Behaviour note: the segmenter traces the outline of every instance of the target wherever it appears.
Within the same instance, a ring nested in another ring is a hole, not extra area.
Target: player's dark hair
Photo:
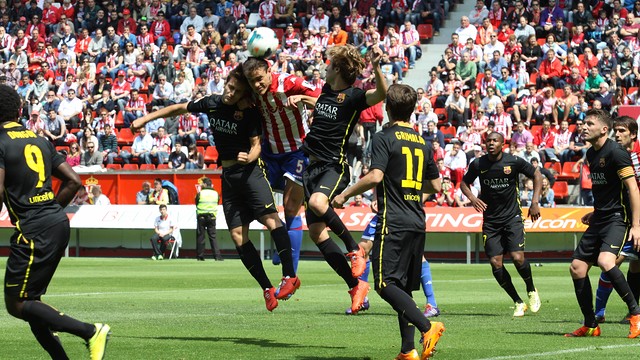
[[[627,128],[632,135],[637,135],[638,131],[638,125],[636,121],[632,118],[628,116],[620,116],[615,119],[614,120],[614,127],[619,126],[623,126],[621,127]]]
[[[9,86],[8,85],[0,84],[0,99],[3,99],[0,102],[0,123],[3,123],[13,121],[17,121],[20,115],[21,105],[21,100],[16,90]]]
[[[586,112],[586,114],[585,119],[589,117],[593,117],[597,119],[600,123],[604,125],[610,130],[611,130],[613,126],[613,122],[608,112],[605,111],[601,109],[591,109]]]
[[[165,204],[161,204],[160,206],[159,204],[159,210],[160,210],[164,209],[162,208],[167,209],[167,206]]]
[[[347,44],[348,45],[334,47],[328,50],[327,54],[331,61],[332,66],[349,85],[353,84],[364,68],[364,63],[359,51],[353,45]]]
[[[414,111],[415,105],[417,101],[417,92],[410,86],[402,84],[392,84],[387,91],[386,105],[389,116],[392,121],[408,121]]]
[[[242,65],[242,70],[244,75],[246,75],[252,73],[257,70],[261,69],[265,71],[266,72],[268,72],[269,67],[269,63],[265,60],[260,58],[253,57],[249,57]]]

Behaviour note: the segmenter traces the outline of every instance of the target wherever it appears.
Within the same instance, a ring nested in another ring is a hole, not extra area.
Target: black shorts
[[[395,231],[388,234],[383,234],[377,233],[373,243],[371,261],[373,268],[375,283],[375,289],[378,290],[387,285],[393,284],[408,292],[419,289],[425,240],[425,232]]]
[[[512,252],[523,251],[525,250],[525,238],[524,223],[522,217],[519,215],[508,222],[498,224],[485,221],[482,228],[483,234],[483,241],[486,255],[490,258],[496,256]]]
[[[345,163],[330,163],[322,161],[315,161],[308,165],[303,175],[303,181],[305,200],[305,205],[308,201],[313,193],[321,193],[327,196],[330,201],[337,195],[346,189],[350,182],[350,173],[349,166]],[[307,224],[319,223],[323,221],[312,210],[306,209],[306,220]]]
[[[267,180],[264,164],[260,159],[257,161],[247,165],[237,165],[227,168],[223,168],[222,179],[222,189],[223,209],[229,230],[243,225],[247,225],[253,221],[265,215],[273,213],[277,213],[274,196],[270,186]]]
[[[4,291],[6,296],[28,300],[37,299],[44,295],[68,244],[70,233],[69,220],[54,224],[48,229],[31,238],[25,238],[17,229],[10,239],[10,252],[6,266]]]
[[[600,252],[607,252],[612,253],[618,256],[628,238],[630,228],[628,223],[624,221],[623,216],[617,213],[596,218],[596,215],[592,216],[589,227],[584,233],[572,257],[592,264],[596,263]]]

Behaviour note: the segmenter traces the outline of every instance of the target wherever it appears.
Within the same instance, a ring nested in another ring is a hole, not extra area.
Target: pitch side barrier
[[[100,231],[104,230],[119,231],[117,230],[137,231],[144,235],[151,231],[155,219],[159,214],[157,205],[115,205],[105,206],[83,205],[68,213],[72,229],[75,229],[75,245],[72,238],[71,246],[76,248],[75,255],[79,255],[81,243],[80,230]],[[470,208],[426,207],[425,226],[426,233],[459,234],[466,238],[466,263],[479,262],[482,221],[482,214]],[[578,234],[584,232],[586,226],[581,223],[581,218],[593,209],[585,207],[541,209],[541,218],[535,222],[525,221],[526,233],[573,234],[574,246],[578,239]],[[338,209],[337,212],[347,227],[356,234],[362,232],[374,215],[365,208],[348,207],[344,209]],[[195,205],[168,205],[168,212],[177,224],[178,229],[193,232],[196,227],[196,212]],[[251,230],[259,234],[261,254],[265,254],[270,246],[269,234],[260,223],[254,222],[249,225]],[[226,233],[227,227],[221,204],[218,209],[217,226],[219,234]],[[4,208],[0,214],[0,228],[12,227],[8,214]],[[303,229],[308,231],[303,211],[302,211]],[[527,214],[528,209],[524,208],[522,213]]]

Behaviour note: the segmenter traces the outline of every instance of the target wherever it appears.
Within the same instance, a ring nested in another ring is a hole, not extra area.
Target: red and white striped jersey
[[[632,165],[635,173],[635,177],[638,184],[640,187],[640,142],[636,140],[633,145],[632,151],[630,152],[630,156],[632,161]]]
[[[179,130],[185,131],[185,132],[189,131],[194,128],[196,129],[196,135],[200,135],[200,130],[198,126],[198,118],[194,114],[188,113],[190,114],[184,114],[180,116],[179,121]]]
[[[302,78],[288,74],[277,74],[271,73],[272,81],[270,88],[265,94],[257,97],[257,106],[263,117],[264,121],[263,126],[265,139],[268,143],[272,153],[277,154],[291,152],[299,149],[302,145],[304,139],[309,130],[308,121],[308,115],[305,107],[293,108],[286,107],[288,97],[294,95],[304,95],[318,97],[321,92],[321,88],[316,87]]]

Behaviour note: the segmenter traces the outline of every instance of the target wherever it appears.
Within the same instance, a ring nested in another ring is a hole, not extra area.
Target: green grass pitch
[[[107,349],[107,359],[393,359],[399,351],[399,337],[395,312],[375,292],[370,294],[371,310],[355,316],[344,316],[350,300],[345,285],[323,261],[301,261],[298,271],[303,285],[295,296],[270,313],[265,308],[261,290],[238,260],[196,262],[191,259],[168,260],[156,262],[140,259],[69,258],[63,260],[44,300],[69,315],[85,321],[110,323],[113,333]],[[580,326],[581,316],[575,297],[567,263],[533,267],[534,279],[543,303],[540,313],[512,319],[513,304],[492,277],[489,265],[432,264],[435,291],[442,314],[437,320],[444,322],[447,329],[439,345],[435,359],[617,359],[637,356],[640,340],[626,338],[629,326],[616,323],[627,311],[616,293],[612,294],[601,338],[565,338],[561,335]],[[33,337],[27,324],[2,311],[0,317],[0,359],[46,359],[47,355]],[[89,358],[82,341],[72,335],[60,334],[71,359]],[[510,264],[508,268],[521,296],[525,296],[524,284]],[[275,285],[280,276],[280,268],[265,262],[268,273]],[[422,291],[416,291],[413,296],[422,308],[425,301]],[[590,276],[595,290],[599,270],[594,268]],[[2,258],[0,264],[4,267],[7,258]]]

